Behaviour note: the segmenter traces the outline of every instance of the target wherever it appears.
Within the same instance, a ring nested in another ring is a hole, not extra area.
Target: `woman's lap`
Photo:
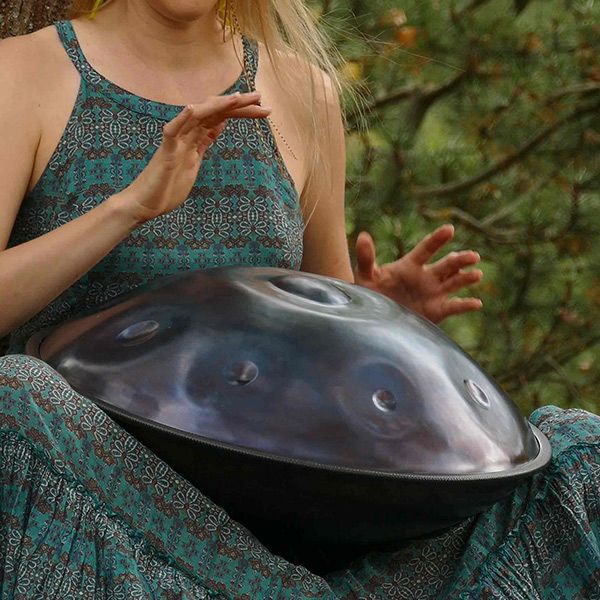
[[[546,407],[535,412],[530,418],[549,438],[553,447],[553,459],[549,469],[522,485],[509,497],[482,513],[434,539],[414,541],[396,553],[374,554],[364,558],[352,571],[355,592],[359,598],[382,597],[393,599],[451,599],[556,600],[592,600],[600,598],[600,418],[584,411]],[[333,589],[339,589],[350,572],[328,577]]]
[[[18,595],[19,590],[39,586],[54,590],[54,597],[144,598],[148,597],[305,598],[511,598],[600,598],[600,418],[582,411],[564,411],[550,407],[535,412],[531,419],[551,438],[554,457],[549,470],[524,484],[509,498],[434,539],[414,541],[395,552],[368,555],[344,571],[335,572],[324,579],[270,554],[254,537],[113,422],[91,402],[75,393],[55,371],[36,359],[16,355],[0,358],[0,555],[3,593]]]
[[[0,429],[2,433],[1,504],[3,541],[1,551],[23,565],[22,572],[37,576],[38,555],[48,538],[39,521],[51,523],[58,532],[52,539],[55,552],[60,549],[60,556],[45,556],[59,571],[64,560],[78,572],[75,578],[106,580],[107,585],[116,585],[114,578],[124,573],[130,581],[130,590],[124,597],[182,597],[177,586],[168,593],[160,588],[171,573],[177,573],[194,592],[204,588],[211,594],[227,598],[334,598],[323,580],[270,554],[251,535],[111,420],[91,402],[75,393],[57,373],[39,360],[14,354],[0,359]],[[80,530],[82,513],[111,527],[111,536],[104,536],[101,528]],[[52,473],[61,493],[58,499],[38,490]],[[155,578],[130,570],[136,564],[153,563]],[[24,534],[30,537],[15,554],[9,538]],[[13,584],[14,570],[10,564],[2,589]],[[77,499],[63,511],[59,505],[65,495]],[[82,597],[113,597],[101,588],[96,594]],[[22,470],[20,464],[36,463],[33,469]],[[127,569],[118,568],[121,562],[128,565]],[[66,578],[72,575],[67,569],[63,569]],[[137,596],[130,591],[144,589]]]

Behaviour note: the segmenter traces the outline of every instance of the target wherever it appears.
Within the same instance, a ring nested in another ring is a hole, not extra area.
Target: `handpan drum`
[[[436,326],[381,295],[336,279],[274,268],[224,267],[166,277],[115,300],[109,305],[32,338],[27,350],[52,365],[77,391],[91,399],[199,489],[254,532],[270,548],[286,555],[288,539],[305,548],[360,550],[384,547],[444,529],[496,502],[549,462],[551,450],[543,434],[521,417],[515,405],[483,370]]]

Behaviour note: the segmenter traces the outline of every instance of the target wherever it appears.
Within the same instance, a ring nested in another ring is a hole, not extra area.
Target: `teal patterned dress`
[[[550,468],[521,486],[510,497],[437,537],[402,544],[396,551],[363,556],[346,569],[321,577],[271,554],[260,541],[129,435],[89,400],[74,392],[60,375],[43,362],[21,354],[25,340],[36,331],[110,299],[156,277],[184,270],[230,264],[264,265],[298,269],[301,263],[303,222],[296,191],[266,122],[232,121],[207,154],[191,194],[182,207],[139,228],[73,286],[12,335],[11,354],[0,359],[0,598],[106,599],[190,598],[249,599],[493,599],[600,599],[600,418],[583,411],[564,411],[551,407],[537,410],[530,419],[548,435],[554,448]],[[160,143],[162,126],[182,108],[146,100],[115,86],[92,68],[82,53],[70,21],[55,24],[66,51],[81,74],[81,86],[70,120],[44,174],[22,205],[9,245],[16,245],[43,234],[82,214],[132,182]],[[227,92],[252,88],[258,61],[257,44],[244,38],[244,58],[250,82],[241,76]]]

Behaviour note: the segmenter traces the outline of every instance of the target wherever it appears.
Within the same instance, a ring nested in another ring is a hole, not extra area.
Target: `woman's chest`
[[[34,160],[28,191],[32,191],[46,170],[78,108],[77,104],[81,99],[81,91],[85,83],[57,40],[58,48],[51,47],[52,60],[48,60],[48,68],[45,75],[39,83],[38,117],[40,130],[40,140]],[[293,119],[285,111],[285,98],[273,76],[272,69],[266,60],[259,64],[256,79],[256,86],[263,95],[263,104],[273,106],[272,120],[268,124],[270,132],[286,170],[294,184],[296,191],[299,196],[307,180],[307,161],[301,148],[302,143],[300,135],[293,123]],[[155,90],[150,82],[143,86],[133,77],[130,88],[126,89],[132,99],[157,98],[161,100],[181,98],[181,81],[170,91],[160,87],[159,82],[155,82]],[[195,82],[189,81],[190,96],[180,103],[185,104],[199,100],[200,91]],[[155,146],[160,140],[165,122],[158,123],[159,127],[154,129]],[[132,132],[123,130],[121,144],[127,147],[127,135]],[[102,127],[102,122],[94,123],[94,127]],[[144,96],[136,94],[136,91],[143,92]],[[239,132],[249,128],[240,127]]]

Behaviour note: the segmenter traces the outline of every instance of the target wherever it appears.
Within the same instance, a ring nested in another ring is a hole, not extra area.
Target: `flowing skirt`
[[[321,577],[270,553],[256,538],[115,423],[92,402],[73,391],[63,378],[45,363],[24,355],[0,357],[0,598],[105,599],[311,599],[500,599],[521,600],[600,599],[600,418],[588,412],[547,407],[537,410],[530,418],[550,439],[554,454],[549,468],[520,486],[510,497],[437,537],[405,543],[394,552],[368,554],[345,569]]]

